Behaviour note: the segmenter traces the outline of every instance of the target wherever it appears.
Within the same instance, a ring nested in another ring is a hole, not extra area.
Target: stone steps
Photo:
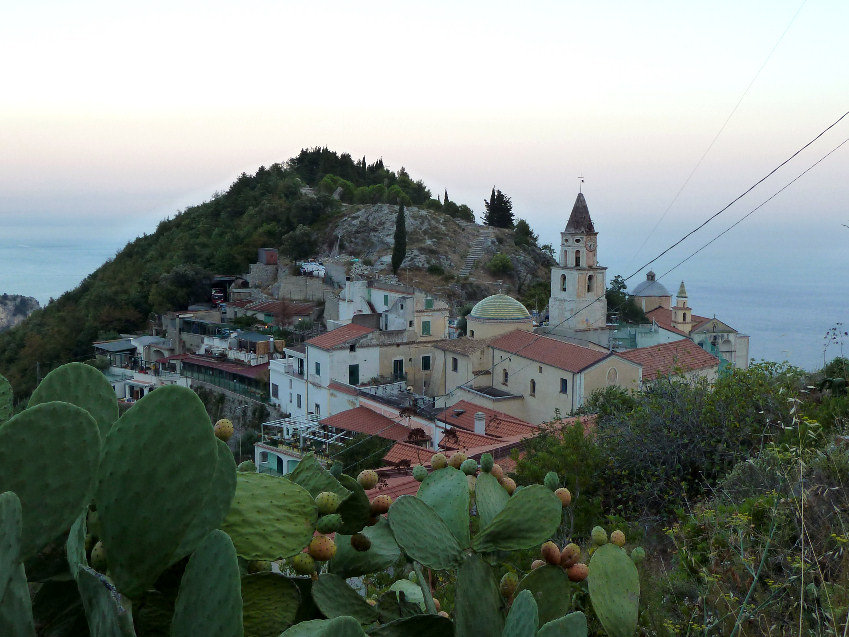
[[[493,235],[491,230],[485,228],[476,239],[472,246],[468,255],[467,255],[463,265],[458,274],[461,278],[469,275],[478,259],[484,254],[486,245],[491,239]]]

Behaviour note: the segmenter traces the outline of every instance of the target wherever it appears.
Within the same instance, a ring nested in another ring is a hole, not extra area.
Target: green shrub
[[[503,253],[497,253],[492,258],[487,265],[487,268],[491,273],[496,275],[501,274],[510,274],[513,270],[513,265],[509,256]]]

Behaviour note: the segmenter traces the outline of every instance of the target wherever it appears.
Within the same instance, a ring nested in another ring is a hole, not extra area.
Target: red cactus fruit
[[[567,574],[570,580],[570,581],[577,582],[583,581],[587,578],[588,574],[588,568],[586,564],[582,563],[577,563],[567,569]]]
[[[549,564],[556,565],[560,565],[561,557],[561,552],[557,545],[553,541],[549,541],[542,544],[541,549],[541,557]]]
[[[572,496],[569,490],[564,487],[562,487],[555,490],[555,494],[561,501],[563,508],[568,507],[571,503]]]
[[[581,549],[577,544],[571,543],[565,546],[561,552],[560,565],[565,568],[570,568],[580,560],[581,554]]]
[[[516,489],[516,484],[514,480],[510,478],[503,478],[501,483],[503,487],[508,493],[510,495],[512,495]]]
[[[542,566],[545,566],[546,564],[545,560],[537,559],[532,562],[531,567],[532,570],[536,569]]]
[[[610,542],[622,548],[626,542],[626,538],[623,532],[617,529],[611,533],[610,538]]]
[[[371,511],[372,515],[378,516],[387,512],[392,504],[392,500],[391,496],[385,495],[380,495],[372,499],[371,504]]]
[[[317,535],[312,540],[308,546],[308,552],[311,557],[317,561],[328,561],[336,554],[336,546],[334,541],[329,537],[322,535]]]
[[[503,479],[504,475],[503,469],[498,463],[494,463],[490,472],[496,479],[500,481]]]

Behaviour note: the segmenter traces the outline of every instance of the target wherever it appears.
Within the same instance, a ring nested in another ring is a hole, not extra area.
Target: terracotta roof
[[[519,330],[515,330],[493,340],[491,346],[498,349],[522,356],[522,357],[572,372],[579,372],[605,358],[608,354],[548,337]]]
[[[358,392],[355,388],[349,385],[333,380],[331,380],[329,384],[329,388],[336,391],[350,395],[357,396]]]
[[[565,229],[566,233],[573,232],[578,232],[591,234],[595,232],[585,199],[582,193],[579,193],[577,197]]]
[[[659,307],[646,313],[647,317],[657,323],[657,325],[664,329],[680,335],[687,336],[687,333],[677,328],[672,325],[672,318],[673,314],[671,310]]]
[[[620,356],[638,364],[642,365],[642,378],[644,382],[652,381],[661,376],[672,374],[679,370],[687,372],[719,366],[719,359],[706,351],[689,339],[683,339],[674,342],[620,352]]]
[[[440,440],[440,448],[447,449],[461,449],[465,452],[478,447],[488,447],[501,442],[499,439],[474,433],[474,432],[458,428],[452,428],[446,430]],[[447,432],[452,432],[456,434],[456,443],[453,439],[453,436]]]
[[[501,437],[524,436],[533,435],[538,428],[532,424],[499,411],[480,406],[465,400],[461,400],[437,415],[437,420],[469,431],[474,431],[474,413],[479,412],[485,413],[486,421],[486,435]],[[464,412],[456,415],[455,411]]]
[[[406,461],[412,466],[419,464],[430,466],[430,460],[435,451],[420,446],[405,442],[397,442],[386,454],[383,459],[385,462],[397,465]]]
[[[348,431],[376,436],[389,440],[401,441],[407,440],[410,430],[392,420],[365,407],[357,407],[339,413],[321,420],[320,424]]]
[[[446,351],[462,354],[470,354],[481,350],[488,346],[496,337],[492,337],[480,339],[474,339],[465,337],[454,339],[447,339],[430,343],[432,347]]]
[[[389,477],[378,483],[378,486],[373,489],[366,491],[366,495],[371,499],[379,495],[387,495],[392,496],[393,500],[402,495],[415,495],[418,491],[420,483],[414,479],[411,475],[402,475]]]
[[[266,363],[259,365],[251,366],[235,363],[209,359],[190,354],[182,354],[166,357],[158,360],[157,362],[168,361],[179,361],[204,367],[215,369],[250,378],[256,378],[263,372],[267,370],[270,364]]]
[[[373,328],[365,327],[351,323],[340,327],[313,338],[306,341],[306,344],[318,347],[325,350],[331,350],[339,348],[368,334],[375,331]]]

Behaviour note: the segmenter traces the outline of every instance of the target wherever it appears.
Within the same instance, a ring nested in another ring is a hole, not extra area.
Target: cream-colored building
[[[671,309],[671,294],[662,283],[656,280],[656,276],[653,271],[649,271],[646,276],[646,280],[636,285],[630,295],[633,302],[646,313],[658,308]]]
[[[477,303],[466,317],[467,325],[467,336],[471,339],[486,339],[513,331],[517,329],[529,332],[533,330],[533,320],[529,312],[521,302],[505,294],[496,294],[485,298]]]

